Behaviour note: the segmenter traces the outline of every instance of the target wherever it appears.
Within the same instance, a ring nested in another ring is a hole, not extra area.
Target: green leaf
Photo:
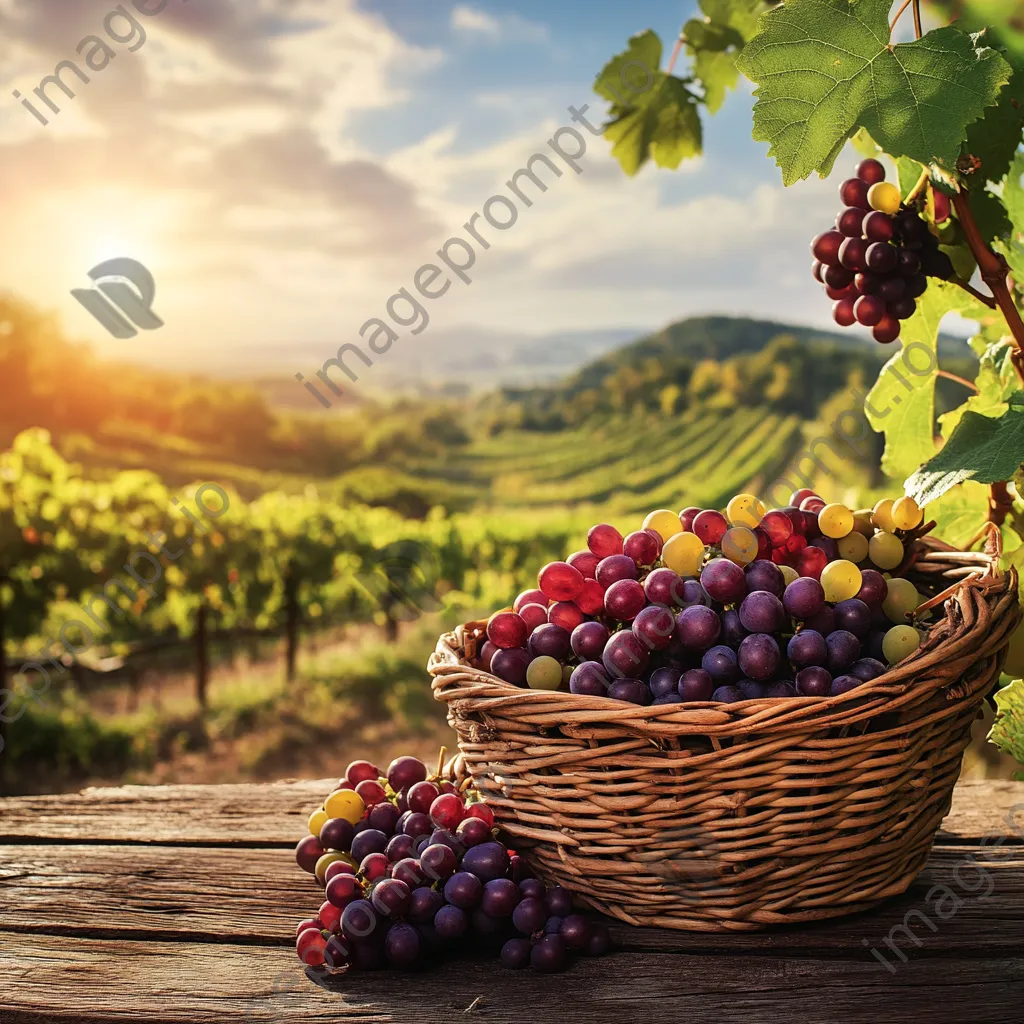
[[[1015,391],[1008,400],[1008,408],[1000,418],[992,418],[968,411],[964,413],[959,424],[940,452],[906,481],[906,492],[923,505],[934,500],[951,488],[966,480],[974,480],[984,484],[1010,479],[1024,459],[1024,391]]]
[[[989,740],[1004,752],[1015,758],[1019,763],[1024,764],[1024,680],[1015,680],[995,694],[996,708],[996,716],[989,734]]]
[[[789,0],[762,15],[759,33],[748,42],[738,60],[737,67],[757,84],[753,138],[770,143],[769,154],[775,157],[787,185],[816,171],[827,176],[841,147],[859,126],[866,128],[877,143],[892,156],[908,156],[925,164],[937,162],[953,168],[970,123],[998,98],[999,90],[1010,78],[1010,66],[999,53],[953,27],[937,28],[916,41],[890,46],[888,26],[889,0]]]
[[[736,65],[736,58],[746,41],[756,30],[758,16],[763,8],[762,0],[702,0],[700,6],[706,17],[702,20],[690,19],[683,27],[683,34],[687,42],[687,50],[693,60],[693,69],[704,88],[704,101],[711,113],[715,113],[721,106],[728,90],[735,87],[739,75]]]
[[[649,30],[631,38],[627,51],[615,56],[600,72],[594,84],[595,92],[612,102],[612,120],[605,127],[605,137],[613,144],[612,152],[628,175],[634,175],[649,158],[662,167],[677,168],[682,159],[698,155],[702,146],[702,130],[695,99],[682,80],[659,70],[662,49],[660,39]]]
[[[899,187],[901,196],[905,199],[916,186],[924,170],[924,166],[917,161],[905,156],[900,156],[896,160]]]
[[[953,434],[965,412],[971,412],[997,419],[1006,411],[1009,398],[1018,385],[1011,357],[1012,345],[1007,341],[1001,340],[986,349],[981,356],[979,369],[975,382],[978,392],[958,407],[940,417],[943,437],[947,439]]]
[[[1002,194],[1003,202],[1014,232],[1019,235],[1024,235],[1024,151],[1017,153],[1010,165],[1004,180]]]
[[[1011,61],[1012,76],[1008,84],[1000,92],[997,104],[987,109],[983,118],[968,127],[967,134],[966,151],[980,162],[980,168],[976,175],[981,181],[998,182],[1007,171],[1020,143],[1024,126],[1024,61],[1018,58]]]
[[[850,142],[854,149],[864,157],[877,158],[882,154],[882,150],[874,141],[865,129],[861,128],[851,137]]]
[[[949,491],[927,507],[926,518],[936,520],[935,535],[958,547],[964,547],[978,534],[987,518],[989,491],[987,486],[967,480],[964,484]]]

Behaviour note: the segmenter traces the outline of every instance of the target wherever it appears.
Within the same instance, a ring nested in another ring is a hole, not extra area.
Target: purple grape
[[[467,849],[493,839],[491,830],[487,823],[478,818],[470,817],[461,821],[457,828],[457,835],[460,843]]]
[[[795,667],[800,668],[814,665],[823,666],[827,663],[828,650],[825,638],[815,630],[805,628],[794,635],[790,640],[787,647],[787,655]]]
[[[409,816],[404,825],[404,832],[415,839],[424,836],[430,835],[434,830],[434,826],[427,814],[419,812],[413,812]]]
[[[651,675],[649,684],[652,696],[656,699],[668,693],[676,693],[680,677],[680,672],[668,666],[654,669]]]
[[[781,660],[781,654],[777,643],[771,635],[756,633],[748,636],[741,642],[738,652],[739,665],[743,674],[751,680],[760,681],[769,679],[778,670]]]
[[[787,680],[779,680],[768,685],[765,692],[765,696],[771,698],[783,698],[794,697],[798,695],[795,685],[791,682]]]
[[[345,938],[353,942],[369,938],[376,930],[380,922],[380,918],[368,900],[360,899],[346,905],[341,918],[341,931]]]
[[[676,604],[683,608],[698,604],[707,606],[711,605],[711,598],[697,579],[688,578],[683,580],[681,600],[677,591]]]
[[[563,662],[568,656],[571,649],[571,639],[569,631],[563,627],[549,622],[535,628],[529,638],[528,644],[530,653],[535,657],[545,655]]]
[[[711,696],[711,701],[726,703],[734,703],[747,699],[737,685],[725,685],[715,690]]]
[[[586,661],[574,668],[568,684],[571,693],[595,696],[605,696],[610,681],[602,665],[595,661]]]
[[[866,568],[862,573],[861,587],[856,597],[872,608],[880,606],[887,596],[888,586],[884,576],[876,570]]]
[[[724,604],[731,604],[740,601],[746,593],[746,578],[743,570],[739,566],[725,558],[714,558],[705,565],[700,576],[700,583],[706,593],[712,598]]]
[[[387,917],[403,917],[408,911],[410,906],[411,894],[410,888],[402,881],[392,878],[384,878],[377,882],[372,891],[371,902],[375,910]]]
[[[806,620],[819,613],[825,606],[824,591],[819,581],[809,577],[799,577],[786,587],[782,600],[785,611],[791,616],[796,619]]]
[[[564,917],[572,912],[572,895],[569,890],[560,885],[555,885],[548,890],[546,897],[546,903],[550,914]]]
[[[833,676],[841,674],[850,668],[859,657],[861,652],[861,642],[853,633],[840,629],[836,629],[827,636],[826,641],[828,649],[827,667]]]
[[[723,685],[735,682],[741,677],[736,654],[729,646],[718,645],[705,652],[702,659],[701,667],[709,675],[716,686]]]
[[[651,650],[663,650],[669,646],[676,624],[675,617],[667,607],[659,605],[651,605],[642,609],[634,618],[631,627],[634,634]]]
[[[567,953],[564,941],[558,934],[545,935],[533,945],[530,956],[530,963],[533,969],[541,973],[557,973],[564,969],[567,957]]]
[[[867,246],[864,257],[867,268],[873,271],[881,273],[889,273],[896,268],[898,260],[898,250],[888,242],[876,242]]]
[[[873,631],[869,634],[864,644],[863,652],[865,656],[883,663],[885,659],[882,645],[884,640],[885,630]]]
[[[622,630],[615,633],[609,638],[602,655],[602,662],[609,675],[615,678],[636,678],[642,675],[649,663],[649,650],[630,630]]]
[[[440,908],[434,918],[434,927],[439,937],[443,939],[454,939],[463,935],[469,927],[469,919],[465,912],[457,906],[446,904]]]
[[[385,946],[388,961],[396,967],[408,969],[415,965],[419,958],[420,952],[420,936],[416,929],[409,924],[402,921],[391,926],[386,935]]]
[[[804,620],[804,627],[812,629],[826,637],[836,629],[834,608],[830,605],[826,604],[820,611]]]
[[[611,935],[606,925],[595,923],[590,925],[589,935],[585,948],[586,956],[602,956],[608,953],[611,948]]]
[[[482,895],[483,886],[480,878],[468,870],[461,870],[452,875],[444,885],[444,895],[447,902],[464,910],[474,909],[479,903]]]
[[[823,551],[826,555],[829,562],[837,560],[840,558],[838,547],[838,542],[832,538],[823,536],[819,536],[810,542],[809,546],[815,547]]]
[[[625,622],[633,620],[646,604],[646,598],[642,585],[634,579],[621,579],[611,584],[607,589],[604,596],[604,607],[607,613],[615,619]]]
[[[434,880],[445,880],[455,873],[458,863],[458,857],[449,845],[438,843],[431,843],[428,839],[428,846],[419,854],[421,867],[428,878]]]
[[[767,591],[753,591],[745,596],[739,608],[739,615],[742,626],[751,633],[764,633],[769,634],[782,629],[786,622],[786,613],[782,603],[776,595]]]
[[[513,924],[517,930],[524,934],[529,935],[542,929],[548,916],[547,906],[541,900],[531,897],[525,897],[513,911],[512,918]]]
[[[590,932],[590,928],[586,919],[580,914],[573,913],[564,917],[561,924],[560,933],[568,949],[585,949]]]
[[[500,843],[492,841],[475,846],[467,851],[463,857],[461,865],[462,873],[470,872],[484,882],[504,877],[509,867],[509,860],[506,848]]]
[[[509,917],[520,901],[520,892],[515,883],[506,878],[496,878],[487,882],[484,886],[481,902],[481,909],[492,918]]]
[[[701,668],[687,670],[682,675],[678,684],[678,692],[683,701],[706,701],[710,700],[715,689],[715,684],[708,672]]]
[[[718,638],[721,626],[719,616],[713,610],[702,605],[693,605],[681,611],[677,619],[678,634],[685,647],[692,650],[703,650],[713,645]]]
[[[848,674],[853,676],[865,682],[878,677],[886,672],[886,666],[880,661],[872,657],[864,657],[855,662],[849,670]]]
[[[524,686],[526,682],[526,674],[531,658],[529,652],[524,648],[510,648],[497,650],[491,659],[489,670],[492,674],[505,681],[517,686]]]
[[[523,898],[534,898],[542,900],[546,899],[546,889],[542,882],[536,878],[525,878],[519,884],[519,890]]]
[[[388,843],[385,853],[390,863],[394,864],[403,859],[409,858],[414,856],[414,841],[412,837],[404,834],[397,834]]]
[[[767,690],[767,686],[764,682],[753,680],[745,679],[736,684],[744,699],[763,699],[768,695]]]
[[[682,700],[678,693],[668,693],[656,698],[651,701],[652,706],[658,706],[670,704],[682,703]]]
[[[511,938],[503,945],[500,955],[501,962],[507,968],[516,970],[524,968],[529,964],[532,946],[528,938]]]
[[[801,696],[813,697],[828,696],[832,677],[826,668],[818,666],[810,666],[799,671],[796,676],[796,689]]]
[[[638,572],[636,563],[626,555],[617,554],[604,557],[598,564],[596,570],[596,581],[606,590],[615,582],[626,579],[633,580],[637,579]]]
[[[609,637],[609,632],[603,624],[593,621],[586,621],[576,626],[572,632],[570,640],[572,651],[577,657],[586,661],[596,661],[600,658]]]
[[[371,807],[368,817],[368,821],[371,827],[379,830],[388,836],[394,835],[399,817],[401,813],[396,806],[389,801],[384,801]]]
[[[664,567],[653,570],[645,579],[643,585],[647,600],[652,604],[659,604],[671,607],[680,605],[683,592],[683,579],[673,571]]]
[[[327,941],[324,951],[324,958],[327,966],[336,969],[346,966],[350,962],[353,952],[351,944],[338,935],[332,935]]]
[[[651,693],[646,683],[638,679],[620,678],[615,680],[610,685],[607,692],[608,698],[645,706],[651,703]]]
[[[371,853],[384,853],[388,844],[388,837],[381,831],[371,828],[362,831],[355,835],[351,844],[351,856],[358,863]]]
[[[721,629],[719,640],[732,647],[736,648],[748,632],[742,625],[738,609],[730,608],[720,613]]]
[[[864,639],[870,630],[872,615],[871,610],[867,604],[858,598],[852,598],[837,603],[834,608],[837,629],[849,631],[859,639]]]
[[[561,930],[563,919],[561,916],[550,916],[545,923],[544,930],[544,934],[559,934]]]
[[[744,572],[748,593],[755,591],[766,591],[773,594],[780,599],[785,591],[785,578],[781,570],[775,563],[764,559],[758,559],[746,565]],[[786,520],[782,520],[783,525]]]
[[[863,680],[855,676],[849,674],[846,674],[835,677],[830,685],[829,696],[838,696],[848,692],[864,684]]]
[[[386,965],[386,955],[385,942],[382,936],[371,940],[352,944],[352,966],[361,972],[379,970],[383,969]]]
[[[319,834],[320,842],[324,850],[335,850],[343,852],[348,852],[355,834],[353,825],[344,818],[333,818],[324,823]]]
[[[432,923],[437,913],[445,903],[442,894],[425,885],[412,891],[410,899],[408,914],[410,920],[418,924]]]

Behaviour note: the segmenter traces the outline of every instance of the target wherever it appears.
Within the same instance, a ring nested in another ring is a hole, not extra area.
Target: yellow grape
[[[894,665],[906,658],[920,646],[921,638],[919,633],[914,627],[907,625],[896,625],[889,629],[884,636],[882,646],[883,654],[890,665]]]
[[[354,825],[359,822],[365,810],[365,804],[361,797],[352,790],[336,790],[329,795],[324,804],[324,809],[330,818],[344,818]]]
[[[854,512],[854,530],[859,533],[863,534],[865,538],[870,539],[874,532],[874,526],[872,522],[872,517],[873,513],[871,509],[862,509]]]
[[[682,531],[682,526],[678,514],[670,510],[660,509],[649,513],[644,520],[642,529],[654,529],[661,537],[663,541],[668,541],[670,537]]]
[[[897,528],[903,530],[909,530],[918,526],[923,520],[923,512],[912,497],[907,496],[896,500],[893,504],[891,512],[892,521]]]
[[[702,541],[695,534],[688,532],[679,532],[667,539],[664,545],[661,557],[664,565],[681,576],[694,576],[698,575],[705,553],[705,547]],[[679,523],[678,516],[675,521]]]
[[[311,835],[318,836],[322,827],[330,818],[323,809],[318,809],[309,816],[308,823],[309,831]]]
[[[315,876],[321,885],[325,885],[325,873],[330,864],[340,861],[345,861],[356,867],[351,857],[341,852],[326,852],[317,861],[315,867]]]
[[[765,514],[766,510],[762,502],[754,495],[744,493],[735,496],[728,502],[725,515],[731,525],[752,528],[758,525]]]
[[[820,582],[824,590],[826,602],[837,603],[855,597],[861,588],[862,576],[860,569],[850,560],[840,559],[827,564],[821,571]]]
[[[887,580],[887,594],[882,606],[884,613],[893,623],[906,624],[908,614],[914,611],[921,602],[921,597],[913,583],[906,579],[898,577]]]
[[[868,189],[867,200],[871,208],[891,215],[898,211],[901,203],[900,190],[890,182],[877,182]]]
[[[785,585],[787,586],[799,577],[799,573],[791,566],[784,564],[780,564],[779,568],[783,573]]]
[[[824,536],[837,539],[847,536],[854,529],[854,515],[846,506],[839,503],[832,503],[823,507],[818,514],[818,526]]]
[[[904,555],[904,550],[902,542],[892,534],[887,532],[879,532],[874,535],[869,542],[869,555],[872,562],[880,569],[892,569],[896,567],[902,562]]]
[[[527,667],[527,682],[530,688],[548,690],[557,690],[561,684],[563,676],[562,666],[555,658],[541,655],[532,660]]]
[[[868,555],[869,549],[869,541],[862,533],[854,531],[838,540],[837,545],[840,557],[856,563],[862,562]]]
[[[894,534],[896,528],[892,520],[891,513],[893,503],[893,499],[883,499],[876,503],[872,511],[871,521],[873,525],[880,529]]]
[[[724,557],[739,565],[745,566],[756,559],[758,548],[757,538],[751,530],[743,526],[736,526],[726,531],[721,542],[721,550]]]

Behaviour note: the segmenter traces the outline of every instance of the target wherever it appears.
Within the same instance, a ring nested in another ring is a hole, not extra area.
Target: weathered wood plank
[[[155,941],[223,941],[259,945],[291,945],[297,921],[314,914],[324,898],[316,883],[298,870],[288,850],[253,850],[243,855],[227,848],[186,849],[174,847],[17,845],[0,848],[0,902],[5,908],[0,929],[99,938],[149,939]],[[635,951],[735,954],[744,951],[801,951],[807,955],[864,957],[863,940],[876,947],[915,908],[935,923],[936,932],[917,916],[915,930],[922,940],[921,955],[952,953],[974,956],[1024,949],[1024,848],[1007,846],[993,851],[962,847],[934,850],[928,867],[907,893],[871,911],[813,926],[796,926],[764,932],[721,935],[635,928],[612,921],[617,948]],[[935,916],[936,897],[926,898],[933,885],[945,885],[962,903],[947,921]]]
[[[0,1016],[6,1024],[104,1024],[129,1020],[146,1024],[303,1024],[332,1021],[450,1024],[479,999],[467,1018],[498,1024],[622,1024],[633,1021],[743,1024],[769,1017],[791,1024],[921,1024],[1006,1024],[1018,1020],[1024,997],[1024,959],[1016,957],[988,960],[934,958],[910,960],[893,975],[874,962],[738,955],[730,958],[619,953],[600,960],[581,959],[565,974],[546,976],[530,971],[507,972],[491,960],[461,958],[415,976],[389,972],[338,976],[314,983],[289,950],[222,945],[84,940],[71,941],[51,936],[16,936],[0,950]]]
[[[305,832],[305,818],[322,801],[336,780],[324,780],[212,786],[132,786],[88,789],[79,794],[9,798],[0,800],[0,842],[51,841],[76,842],[169,843],[180,845],[273,846],[295,843]],[[955,792],[951,811],[944,822],[939,841],[979,839],[990,832],[1010,833],[1006,818],[1012,806],[1019,805],[1014,819],[1024,834],[1024,783],[1001,781],[972,781],[960,783]]]

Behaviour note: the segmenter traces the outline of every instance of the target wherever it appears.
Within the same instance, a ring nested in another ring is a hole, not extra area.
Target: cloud
[[[516,14],[506,14],[495,16],[485,11],[466,5],[458,5],[452,9],[451,26],[454,32],[489,39],[493,41],[520,42],[549,42],[549,33],[546,26],[527,20]]]

